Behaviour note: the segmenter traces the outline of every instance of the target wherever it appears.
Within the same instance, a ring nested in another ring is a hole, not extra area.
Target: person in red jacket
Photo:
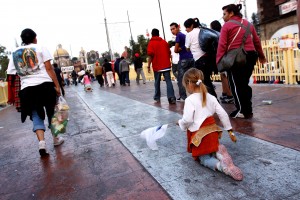
[[[244,48],[247,54],[246,59],[246,65],[242,67],[233,65],[231,69],[227,71],[230,88],[233,95],[236,108],[236,110],[230,113],[230,117],[235,118],[252,118],[253,116],[251,98],[252,100],[252,89],[249,85],[249,80],[252,74],[255,65],[258,57],[261,63],[265,63],[266,59],[262,49],[260,40],[253,25],[251,23],[250,28],[250,33],[246,39],[244,44]],[[218,45],[216,61],[217,65],[223,56],[229,51],[240,47],[242,43],[246,28],[250,22],[242,18],[242,14],[240,12],[242,5],[240,4],[230,4],[223,7],[223,18],[225,22],[221,30],[220,37]],[[238,24],[236,24],[241,22],[242,26]]]
[[[147,49],[148,61],[148,70],[150,74],[150,70],[151,64],[154,72],[155,84],[154,83],[155,89],[154,99],[156,102],[160,102],[161,93],[160,88],[161,75],[163,75],[166,82],[167,88],[167,95],[169,103],[170,104],[175,104],[176,102],[176,98],[174,94],[174,91],[173,86],[171,80],[171,73],[170,75],[171,65],[170,56],[171,54],[168,43],[160,37],[159,36],[159,30],[157,29],[153,29],[151,33],[152,37],[149,42]]]

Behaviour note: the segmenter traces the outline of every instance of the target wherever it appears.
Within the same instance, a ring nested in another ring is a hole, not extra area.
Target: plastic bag
[[[54,115],[51,120],[51,131],[54,136],[57,136],[58,134],[65,133],[69,118],[68,119],[69,107],[65,99],[61,96],[58,98],[58,102],[55,108],[55,111]]]
[[[156,140],[163,137],[165,135],[168,125],[169,124],[165,124],[165,125],[149,128],[141,132],[141,137],[145,139],[146,139],[147,144],[150,149],[153,150],[158,150],[158,147],[156,143]]]
[[[207,53],[216,54],[217,52],[218,42],[220,34],[220,33],[211,29],[205,27],[201,27],[198,38],[201,50]]]

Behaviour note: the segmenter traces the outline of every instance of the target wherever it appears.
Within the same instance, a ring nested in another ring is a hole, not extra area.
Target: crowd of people
[[[161,78],[163,75],[166,85],[168,102],[175,105],[177,101],[184,102],[183,116],[176,124],[187,133],[188,152],[192,153],[192,157],[203,165],[226,174],[237,180],[243,180],[243,173],[234,163],[225,146],[219,143],[221,129],[216,125],[213,115],[217,114],[221,121],[225,130],[230,134],[232,141],[236,141],[229,118],[249,118],[253,117],[251,97],[252,99],[252,91],[249,82],[250,77],[257,59],[262,63],[266,62],[259,39],[253,25],[241,16],[241,5],[230,4],[222,7],[224,23],[223,28],[217,20],[211,23],[210,28],[214,30],[214,38],[208,41],[200,41],[200,36],[210,29],[201,26],[199,18],[189,18],[183,23],[187,34],[182,33],[177,22],[170,23],[170,30],[176,38],[171,48],[167,42],[159,36],[159,30],[154,28],[151,32],[152,36],[147,46],[148,64],[148,73],[153,69],[154,81],[154,92],[153,99],[158,104],[161,99]],[[130,86],[129,74],[130,68],[124,53],[115,61],[114,66],[106,59],[102,65],[96,62],[93,74],[87,71],[80,75],[74,70],[70,73],[62,73],[56,64],[51,65],[51,56],[47,49],[37,44],[36,33],[30,29],[24,29],[21,34],[23,45],[14,51],[8,67],[8,74],[13,76],[8,80],[16,82],[18,80],[14,76],[20,77],[20,90],[19,94],[20,102],[18,109],[21,113],[21,121],[25,121],[28,115],[33,122],[33,130],[36,134],[39,141],[39,151],[41,156],[47,156],[44,134],[46,129],[44,121],[47,114],[49,124],[54,112],[57,97],[65,94],[63,83],[67,85],[72,83],[76,86],[79,82],[83,84],[86,91],[92,91],[91,83],[95,78],[100,86],[115,87],[116,83],[115,73],[119,76],[120,86]],[[241,46],[242,44],[246,55],[246,63],[243,67],[234,63],[229,70],[221,74],[223,90],[220,99],[222,103],[234,103],[236,109],[228,115],[220,104],[211,79],[212,73],[217,71],[217,65],[228,52]],[[140,84],[140,77],[142,77],[143,84],[147,84],[143,68],[143,62],[138,51],[133,56],[134,69],[137,75],[135,83]],[[176,97],[171,79],[171,69],[176,78],[179,91],[179,95]],[[53,136],[54,146],[62,145],[64,138]],[[202,48],[204,42],[208,44],[207,50]]]

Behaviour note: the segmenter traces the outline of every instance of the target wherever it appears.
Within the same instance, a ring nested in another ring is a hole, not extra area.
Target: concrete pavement
[[[233,157],[236,164],[244,171],[245,179],[241,182],[235,182],[231,178],[205,168],[194,162],[186,151],[186,141],[185,134],[177,127],[172,125],[181,115],[170,110],[180,110],[176,107],[182,107],[183,103],[177,103],[177,105],[168,105],[166,97],[162,99],[162,103],[158,105],[152,100],[153,90],[153,85],[151,83],[146,86],[142,85],[137,86],[132,83],[130,87],[114,88],[107,88],[100,90],[96,86],[93,93],[85,93],[80,89],[76,88],[79,95],[96,114],[111,130],[174,199],[220,199],[287,199],[298,199],[300,190],[299,171],[300,160],[298,151],[268,142],[243,134],[238,135],[239,142],[234,145],[225,133],[222,141],[228,148]],[[151,151],[141,139],[139,135],[141,131],[149,127],[166,123],[170,123],[166,136],[159,141],[159,151]],[[248,130],[248,125],[252,122],[253,126],[264,121],[263,114],[255,115],[255,118],[250,120],[236,119],[237,128]],[[298,93],[293,93],[290,98],[295,95],[297,103]],[[137,100],[139,99],[147,99],[145,103]],[[267,108],[275,112],[272,106]],[[255,106],[255,112],[260,109]],[[263,98],[267,98],[266,91]],[[282,96],[283,99],[289,99],[285,96]],[[164,83],[162,83],[162,88],[165,88]],[[296,110],[296,104],[292,107]],[[282,122],[282,129],[289,127],[284,127]],[[136,101],[134,95],[136,90]],[[251,129],[254,133],[256,129]],[[294,126],[297,126],[298,120]],[[221,86],[217,83],[217,87]],[[299,88],[295,88],[297,92]]]
[[[299,87],[273,86],[254,86],[254,118],[249,120],[241,119],[232,120],[234,128],[239,132],[237,144],[232,143],[225,132],[221,141],[226,146],[233,157],[235,163],[243,170],[245,178],[242,182],[237,182],[221,173],[212,171],[195,162],[186,151],[186,142],[185,133],[173,124],[181,117],[183,102],[170,106],[164,96],[160,104],[155,104],[152,99],[153,91],[153,83],[149,82],[145,85],[136,86],[133,82],[130,87],[101,88],[95,81],[93,85],[94,91],[90,93],[85,93],[81,85],[67,88],[67,99],[71,107],[71,116],[66,136],[66,142],[59,148],[53,148],[50,134],[46,135],[51,156],[46,161],[39,158],[36,138],[30,130],[32,125],[29,120],[24,124],[20,124],[19,116],[12,107],[0,111],[0,149],[0,177],[1,183],[0,195],[1,199],[55,199],[199,199],[300,199],[300,162],[299,121]],[[159,151],[153,151],[148,148],[145,141],[140,138],[140,132],[146,128],[166,123],[170,123],[165,137],[158,141]],[[273,105],[264,105],[260,102],[265,99],[273,99]],[[223,105],[227,111],[233,109],[233,105]],[[162,81],[162,97],[165,95],[165,85]],[[216,84],[218,93],[220,95],[220,84]]]

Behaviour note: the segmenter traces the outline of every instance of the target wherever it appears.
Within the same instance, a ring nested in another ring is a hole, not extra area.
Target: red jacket
[[[167,42],[160,37],[156,36],[153,36],[150,40],[148,44],[147,51],[148,57],[149,55],[152,59],[152,65],[153,71],[157,71],[162,70],[168,68],[170,68],[171,65],[170,60],[170,54],[171,54],[169,46]]]
[[[240,26],[237,24],[227,21],[223,26],[221,30],[218,46],[217,52],[216,63],[218,63],[223,56],[227,51],[227,49],[229,50],[238,48],[241,46],[243,38],[245,31],[242,27],[239,33],[235,39],[231,45],[231,43]],[[246,40],[244,45],[244,49],[247,51],[257,51],[258,53],[259,58],[265,58],[264,54],[262,49],[260,40],[253,25],[251,24],[250,28],[251,34],[249,34]],[[240,22],[242,21],[242,17],[234,16],[229,19],[232,20],[236,20]],[[243,24],[247,27],[248,23],[251,23],[244,19],[243,20]],[[230,48],[228,49],[229,44]]]

